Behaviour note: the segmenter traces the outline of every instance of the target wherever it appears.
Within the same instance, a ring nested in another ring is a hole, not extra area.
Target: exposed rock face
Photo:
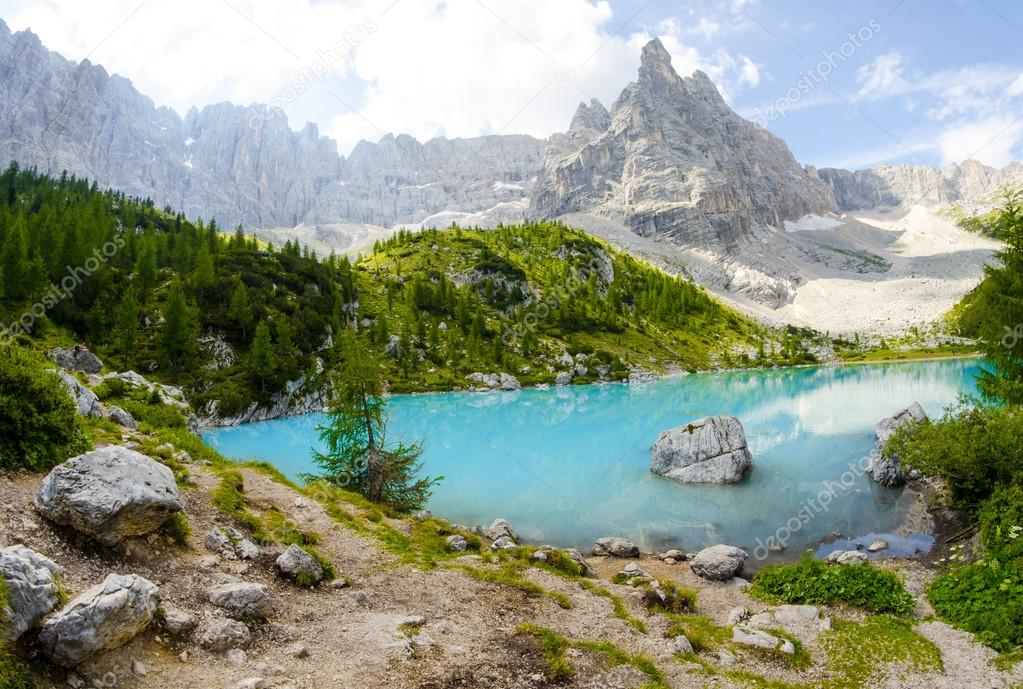
[[[530,210],[532,217],[555,217],[574,212],[589,212],[623,220],[637,235],[664,237],[680,244],[724,248],[736,245],[755,224],[780,227],[782,222],[833,208],[827,187],[796,163],[783,141],[737,115],[724,101],[707,75],[699,71],[683,79],[672,69],[670,55],[657,38],[644,46],[638,80],[625,88],[609,113],[598,103],[579,107],[568,134],[551,136]]]
[[[126,538],[147,535],[161,526],[170,515],[183,509],[183,504],[172,473],[168,467],[134,451],[118,446],[110,446],[83,454],[55,467],[43,481],[35,498],[35,509],[47,519],[57,524],[69,526],[107,545],[115,545]]]
[[[221,226],[292,227],[300,223],[325,224],[341,220],[387,226],[420,222],[428,216],[455,209],[469,214],[512,205],[514,220],[521,219],[543,154],[543,142],[530,136],[514,135],[451,140],[440,138],[423,144],[407,136],[387,136],[377,143],[361,142],[345,161],[332,139],[321,137],[312,123],[299,132],[291,131],[284,113],[258,105],[244,106],[222,103],[192,110],[183,118],[168,108],[157,108],[127,80],[85,60],[78,64],[49,52],[31,31],[12,32],[0,21],[0,160],[12,160],[59,175],[63,169],[133,195],[148,197],[193,217],[215,218]]]
[[[50,352],[51,356],[58,365],[65,370],[74,371],[79,371],[92,374],[99,373],[102,367],[102,363],[98,357],[87,350],[75,347],[67,349],[55,349]]]
[[[65,388],[70,396],[79,416],[98,418],[102,416],[102,407],[95,393],[87,387],[83,385],[72,375],[62,369],[57,371]]]
[[[151,623],[158,606],[158,590],[155,584],[141,577],[111,574],[100,584],[88,590],[73,600],[60,612],[45,623],[39,635],[39,642],[51,660],[64,667],[74,667],[95,654],[121,646],[146,628]]]
[[[831,189],[838,209],[846,211],[919,204],[933,207],[964,201],[972,201],[995,193],[1007,185],[1023,183],[1023,165],[1015,161],[1000,169],[989,167],[975,160],[968,160],[960,164],[950,164],[937,169],[926,166],[894,165],[881,165],[871,169],[852,172],[840,169],[824,168],[818,171],[819,178]]]
[[[310,554],[297,545],[291,544],[276,561],[277,569],[282,575],[293,578],[306,585],[320,582],[324,576],[324,570],[320,563]]]
[[[20,545],[0,549],[0,577],[3,581],[7,595],[6,607],[0,607],[0,643],[12,643],[54,609],[59,602],[57,584],[54,577],[59,573],[59,567],[52,561],[35,551]]]
[[[652,447],[651,473],[681,482],[700,483],[734,483],[740,481],[753,467],[752,457],[748,448],[743,428],[739,420],[731,416],[712,416],[662,432]]]
[[[881,420],[875,427],[878,442],[877,446],[870,456],[867,471],[878,484],[891,488],[899,487],[905,483],[908,477],[906,472],[902,469],[898,457],[892,455],[886,451],[886,444],[893,434],[900,428],[927,420],[927,414],[918,403],[914,404],[892,416]]]
[[[745,551],[733,546],[719,544],[701,550],[691,559],[690,566],[693,572],[699,576],[708,579],[718,581],[728,581],[742,572],[747,555]]]

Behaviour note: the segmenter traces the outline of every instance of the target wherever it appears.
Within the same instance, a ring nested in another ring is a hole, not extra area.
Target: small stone
[[[867,548],[868,551],[872,553],[878,552],[889,548],[889,543],[884,539],[880,538],[876,538]]]
[[[284,576],[293,578],[307,585],[319,583],[323,579],[324,573],[323,567],[312,555],[297,545],[291,544],[276,561],[277,570]]]
[[[266,679],[259,677],[254,677],[242,680],[231,687],[231,689],[272,689],[272,684]]]
[[[509,549],[517,547],[516,542],[511,538],[507,536],[501,536],[492,542],[491,549],[496,550]]]
[[[751,615],[749,610],[745,607],[740,606],[732,609],[729,614],[726,622],[727,626],[734,626],[745,622],[750,619]]]
[[[701,550],[690,562],[692,572],[703,578],[718,581],[727,581],[741,573],[747,556],[747,552],[732,546],[719,544]]]
[[[187,663],[189,658],[189,654],[187,650],[179,654],[178,658],[180,662],[185,663]]]
[[[209,601],[215,606],[225,609],[233,616],[237,618],[254,617],[260,619],[267,619],[275,615],[275,608],[265,586],[256,583],[244,582],[224,584],[212,587],[208,592]]]
[[[536,552],[532,553],[531,558],[532,560],[540,562],[545,562],[549,559],[547,553],[541,550]]]
[[[304,659],[309,657],[310,653],[308,647],[303,643],[299,642],[291,645],[286,650],[287,655],[296,659]]]
[[[220,558],[214,555],[201,556],[198,562],[199,566],[204,569],[213,569],[220,565]]]
[[[75,673],[71,673],[67,676],[66,681],[67,685],[73,689],[83,689],[86,685],[85,681]]]
[[[197,621],[195,615],[190,612],[181,609],[169,603],[162,604],[162,612],[163,626],[169,633],[175,636],[179,636],[187,633],[193,630],[196,626]]]
[[[725,650],[719,650],[717,654],[718,661],[721,666],[725,668],[730,668],[735,666],[737,661],[736,657],[731,653]]]
[[[493,542],[503,537],[510,539],[513,543],[517,543],[519,539],[518,535],[510,525],[507,520],[498,518],[484,531],[484,536]]]
[[[829,564],[852,565],[866,563],[868,559],[866,554],[853,550],[836,550],[828,554],[825,560]]]
[[[607,556],[627,558],[634,558],[640,555],[639,548],[632,542],[624,538],[616,537],[605,537],[597,540],[592,550],[593,556]]]
[[[145,676],[148,674],[146,665],[140,661],[136,661],[132,663],[132,674],[139,676]]]
[[[328,585],[329,588],[334,589],[342,589],[348,587],[349,583],[347,579],[343,578],[338,578],[331,581]]]
[[[364,608],[368,608],[371,607],[371,597],[365,592],[359,591],[351,594],[350,599],[357,605]]]
[[[239,666],[244,665],[247,660],[247,653],[241,649],[229,649],[226,654],[226,658],[232,665]]]
[[[200,638],[200,644],[209,650],[215,652],[225,652],[233,648],[248,648],[251,642],[251,635],[246,625],[235,620],[219,619],[211,622],[204,630]]]
[[[670,549],[659,555],[659,558],[666,561],[670,559],[676,561],[681,561],[685,559],[685,553],[678,549]]]
[[[670,652],[678,654],[690,654],[694,652],[693,646],[686,636],[683,635],[679,635],[670,640]]]

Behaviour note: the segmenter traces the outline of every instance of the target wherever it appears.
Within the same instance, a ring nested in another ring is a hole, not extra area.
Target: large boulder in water
[[[119,647],[144,630],[154,618],[159,602],[157,585],[137,575],[126,576],[111,574],[100,584],[88,590],[69,603],[64,609],[45,623],[39,635],[39,643],[47,655],[56,663],[64,667],[74,667],[96,654]]]
[[[737,483],[752,469],[753,463],[743,428],[739,420],[732,416],[723,415],[708,417],[662,432],[652,447],[651,473],[685,483]]]
[[[887,417],[876,424],[875,431],[878,441],[877,445],[870,456],[867,471],[878,484],[891,488],[902,486],[907,481],[907,473],[902,469],[898,457],[886,452],[886,444],[893,434],[900,429],[927,420],[928,416],[919,403],[914,403],[907,408],[900,411],[891,417]]]
[[[0,576],[6,591],[6,605],[0,607],[0,643],[12,643],[54,609],[59,604],[59,591],[56,579],[60,568],[46,557],[24,546],[14,545],[0,550]]]
[[[35,509],[49,521],[74,528],[106,545],[115,545],[126,538],[146,535],[156,530],[173,514],[184,508],[172,471],[168,467],[144,455],[120,446],[109,446],[80,455],[56,467],[44,479],[35,498]]]

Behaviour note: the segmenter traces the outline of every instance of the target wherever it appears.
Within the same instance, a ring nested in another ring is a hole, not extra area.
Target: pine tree
[[[244,284],[240,278],[236,278],[236,284],[231,299],[229,309],[229,317],[241,332],[243,341],[247,339],[248,332],[251,328],[253,319],[248,296],[248,291]]]
[[[400,512],[406,513],[421,508],[429,498],[432,486],[441,479],[417,478],[421,465],[422,444],[387,446],[384,439],[386,434],[383,365],[380,360],[369,351],[353,331],[346,329],[339,337],[341,358],[332,376],[332,392],[325,424],[319,427],[320,437],[326,448],[326,452],[316,454],[314,458],[323,473],[319,476],[308,476],[310,480],[321,479],[335,486],[354,491],[377,503],[385,504]]]
[[[213,260],[208,245],[206,241],[200,241],[196,254],[195,263],[196,261],[195,271],[193,277],[193,283],[200,300],[202,300],[207,290],[213,285],[215,278]]]
[[[159,347],[164,361],[178,378],[181,371],[190,369],[197,354],[197,340],[199,332],[198,315],[195,308],[187,302],[180,279],[176,279],[171,285],[163,312],[164,322],[159,339]]]
[[[253,376],[260,386],[260,391],[265,394],[267,381],[272,378],[274,371],[274,358],[269,329],[265,321],[260,321],[255,330],[249,357],[250,368]]]
[[[133,289],[128,289],[123,296],[116,313],[116,336],[117,344],[121,351],[125,362],[129,366],[133,364],[136,358],[136,351],[138,336],[139,322],[141,309]]]

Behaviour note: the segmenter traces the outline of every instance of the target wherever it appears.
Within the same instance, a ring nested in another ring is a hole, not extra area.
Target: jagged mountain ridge
[[[567,134],[551,137],[530,211],[536,217],[555,217],[572,212],[589,212],[621,220],[639,235],[664,237],[685,245],[733,246],[748,234],[754,224],[781,226],[784,221],[833,210],[833,201],[825,184],[799,166],[782,140],[736,114],[726,103],[708,77],[699,70],[686,79],[675,72],[667,51],[657,38],[643,48],[638,80],[625,88],[609,113],[598,103],[580,107]]]
[[[244,106],[222,103],[191,110],[183,119],[169,108],[157,107],[127,80],[85,60],[76,64],[47,49],[31,31],[12,33],[0,19],[0,158],[55,174],[67,170],[113,188],[180,209],[191,217],[216,218],[222,226],[276,227],[344,221],[385,226],[414,223],[442,211],[481,212],[502,203],[524,203],[541,162],[543,141],[522,135],[433,140],[423,144],[408,136],[386,136],[377,143],[361,142],[347,159],[338,154],[336,144],[309,123],[300,133],[290,130],[286,116],[257,104]]]

